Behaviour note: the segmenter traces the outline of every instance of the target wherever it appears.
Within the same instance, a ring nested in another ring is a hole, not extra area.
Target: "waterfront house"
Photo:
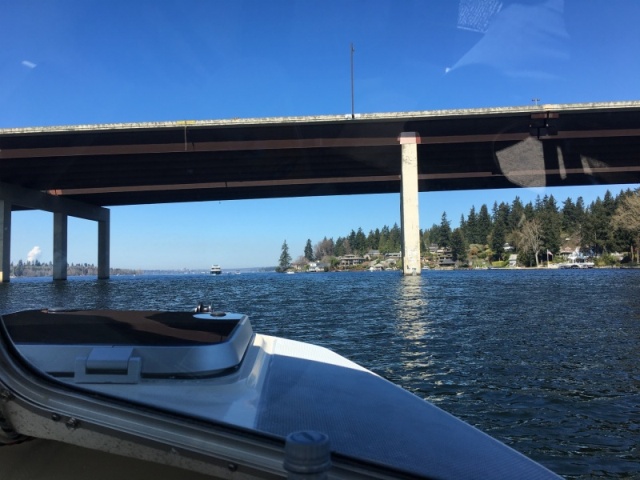
[[[364,257],[366,261],[370,261],[375,259],[381,256],[381,254],[379,250],[370,249],[364,256]]]
[[[346,267],[358,265],[362,264],[365,260],[364,257],[358,256],[354,254],[346,254],[346,255],[339,257],[341,267]]]
[[[451,270],[455,268],[456,264],[451,258],[445,258],[438,261],[438,268],[440,269],[447,270]]]
[[[324,269],[328,267],[327,263],[311,261],[313,262],[309,262],[308,267],[308,271],[311,272],[323,272],[326,270]]]

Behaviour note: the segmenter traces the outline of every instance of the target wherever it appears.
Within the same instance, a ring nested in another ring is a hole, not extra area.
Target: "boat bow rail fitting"
[[[286,439],[284,467],[288,474],[288,480],[323,480],[327,478],[327,473],[331,467],[330,448],[329,438],[326,434],[315,431],[300,431],[289,434]]]

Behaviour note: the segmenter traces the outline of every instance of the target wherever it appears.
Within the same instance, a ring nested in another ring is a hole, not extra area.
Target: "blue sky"
[[[527,105],[536,97],[543,103],[571,103],[638,99],[637,80],[640,76],[640,36],[635,23],[640,16],[640,2],[625,0],[574,0],[520,1],[479,0],[245,1],[40,1],[6,2],[0,11],[0,128],[11,127],[166,120],[245,118],[349,113],[351,108],[349,44],[355,44],[355,110],[364,113]],[[112,209],[111,266],[138,268],[205,268],[216,262],[229,269],[276,264],[285,238],[294,257],[301,254],[308,237],[314,243],[326,236],[337,238],[360,226],[366,231],[399,222],[399,194],[118,207]],[[617,194],[621,186],[570,189],[479,191],[420,194],[420,212],[422,229],[439,222],[443,209],[454,223],[474,205],[512,200],[518,194],[525,202],[550,192],[560,201],[582,195],[587,204],[608,189]],[[41,262],[52,260],[52,215],[40,212],[26,212],[13,215],[12,260],[24,259],[37,246]],[[69,262],[96,262],[97,227],[91,222],[70,219]]]

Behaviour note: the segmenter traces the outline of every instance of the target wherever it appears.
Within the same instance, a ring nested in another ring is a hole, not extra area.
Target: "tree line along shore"
[[[610,266],[640,263],[640,189],[626,189],[615,196],[608,191],[587,206],[581,196],[575,200],[568,198],[559,205],[553,195],[538,196],[535,201],[524,204],[517,195],[510,204],[494,202],[490,209],[485,203],[477,209],[473,205],[466,216],[462,214],[458,227],[452,228],[446,211],[442,213],[440,223],[420,231],[423,267],[436,267],[445,255],[456,267],[468,268],[489,266],[504,267],[516,256],[518,266],[535,267],[548,261],[557,263],[562,261],[568,252],[579,252],[599,266]],[[361,227],[335,239],[326,237],[314,244],[308,238],[303,253],[293,262],[285,239],[276,271],[284,272],[291,269],[308,270],[310,265],[322,270],[361,269],[380,264],[386,258],[393,257],[391,265],[401,269],[401,259],[397,257],[401,249],[402,235],[399,225],[372,229],[366,235]],[[14,277],[52,276],[54,264],[20,260],[10,264],[10,275]],[[85,263],[68,265],[67,272],[69,276],[97,275],[97,266]],[[143,270],[116,268],[110,268],[111,275],[143,274]],[[353,255],[367,258],[366,262],[346,265],[342,259]]]
[[[53,276],[53,262],[44,263],[38,260],[28,261],[24,262],[20,260],[16,263],[10,263],[10,276],[15,277],[42,277]],[[69,264],[67,267],[67,276],[97,276],[98,272],[98,267],[93,264],[83,263],[85,264]],[[115,268],[110,268],[110,275],[127,275],[142,274],[143,270]]]
[[[610,266],[639,263],[640,231],[640,189],[626,189],[615,196],[608,191],[587,206],[581,196],[574,200],[570,198],[559,204],[553,195],[538,196],[535,201],[524,204],[517,195],[510,204],[494,202],[491,208],[483,203],[478,210],[473,205],[466,216],[462,214],[458,227],[452,228],[447,213],[443,211],[440,223],[420,231],[423,266],[436,266],[444,254],[456,267],[471,268],[481,266],[505,267],[515,258],[518,266],[535,268],[546,262],[562,262],[570,252],[589,259],[599,266]],[[286,240],[283,244],[277,270],[282,272],[293,269],[304,270],[310,265],[320,263],[324,270],[344,269],[340,259],[350,255],[365,256],[374,262],[401,249],[401,228],[395,224],[372,230],[367,234],[360,228],[336,239],[325,237],[313,245],[311,239],[307,240],[303,253],[293,263]],[[364,262],[351,267],[362,270],[372,262]],[[372,260],[372,252],[378,256]]]

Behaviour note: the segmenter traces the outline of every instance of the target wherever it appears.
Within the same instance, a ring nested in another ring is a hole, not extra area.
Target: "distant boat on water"
[[[213,265],[210,270],[210,274],[215,275],[220,275],[222,272],[221,267],[218,265]]]

